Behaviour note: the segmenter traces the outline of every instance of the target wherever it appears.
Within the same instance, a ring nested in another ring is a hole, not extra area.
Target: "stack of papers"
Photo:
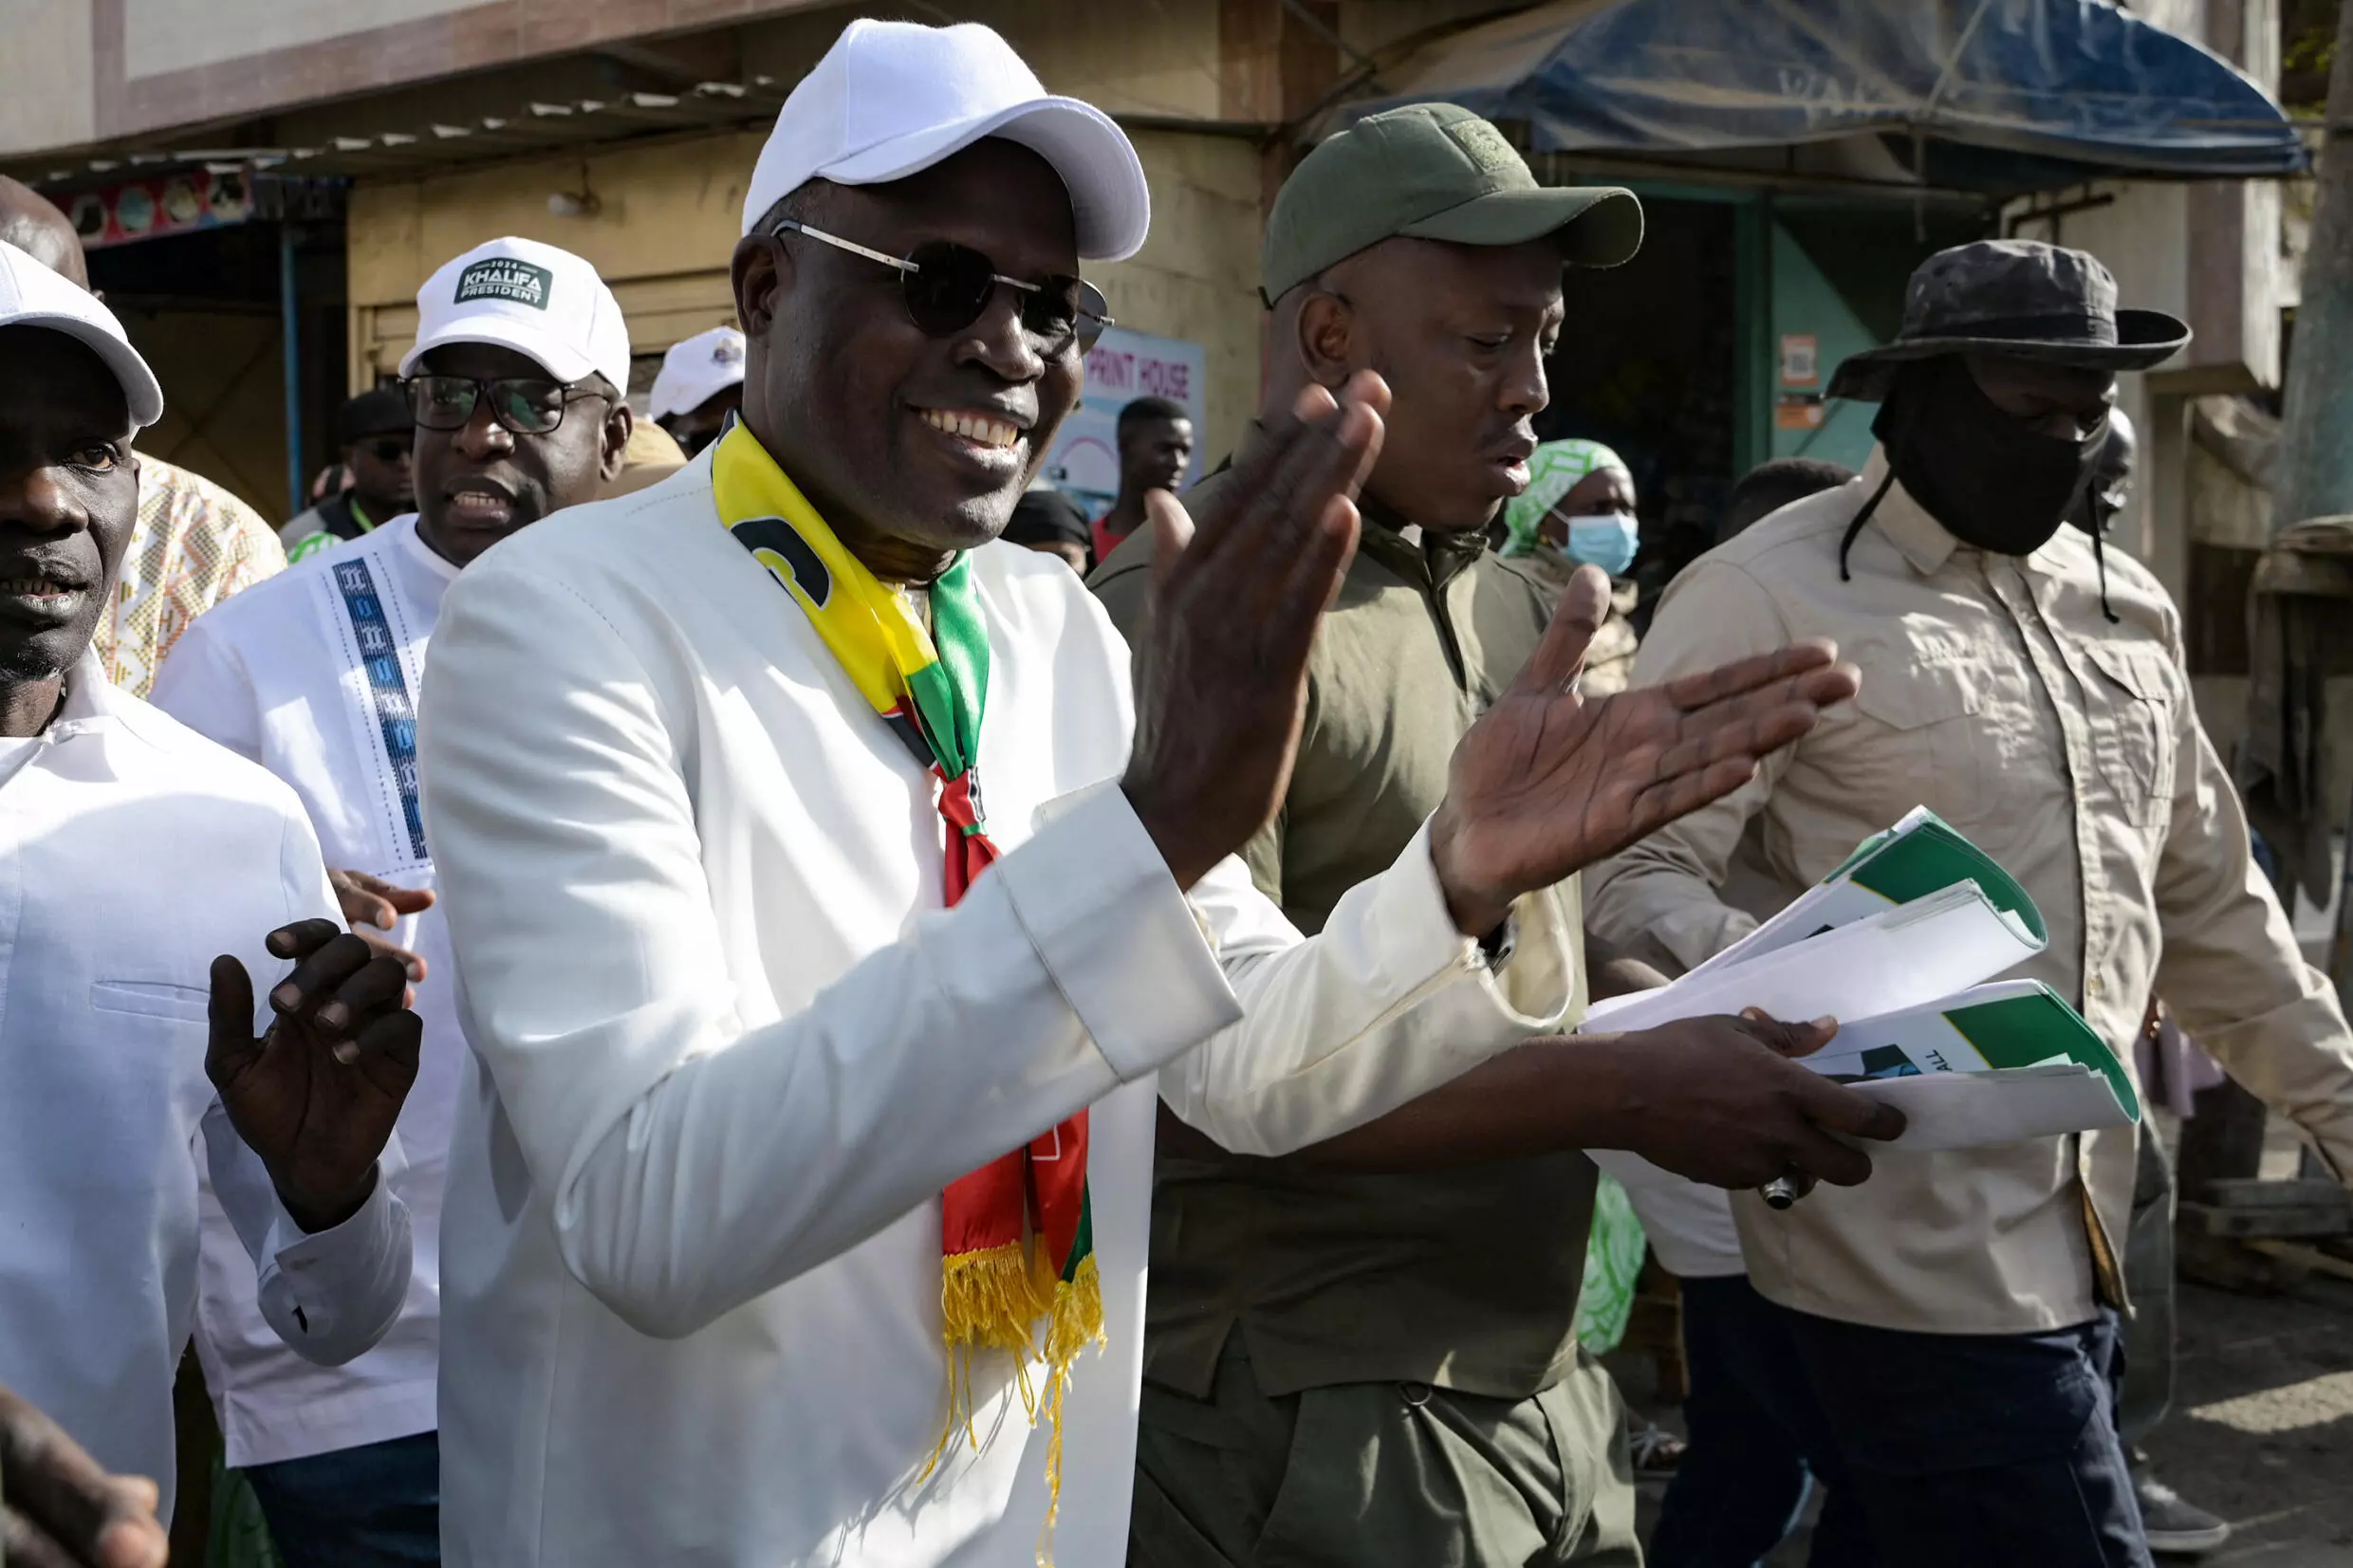
[[[2044,950],[2046,923],[2021,887],[1984,853],[1925,808],[1917,808],[1892,828],[1866,841],[1837,870],[1750,935],[1666,987],[1594,1004],[1581,1032],[1627,1031],[1753,1007],[1786,1021],[1836,1017],[1843,1025],[1830,1042],[1801,1063],[1903,1109],[1911,1123],[1896,1147],[1924,1150],[1969,1148],[2138,1122],[2139,1106],[2129,1077],[2114,1054],[2063,998],[2037,982],[1985,983]]]

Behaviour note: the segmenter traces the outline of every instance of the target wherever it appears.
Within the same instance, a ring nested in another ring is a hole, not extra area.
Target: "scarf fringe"
[[[1010,1243],[945,1259],[942,1294],[945,1345],[948,1353],[948,1411],[941,1434],[918,1479],[929,1480],[960,1431],[978,1449],[971,1359],[982,1350],[1003,1350],[1014,1356],[1019,1389],[1032,1428],[1043,1417],[1050,1429],[1046,1469],[1048,1504],[1036,1556],[1039,1568],[1052,1568],[1051,1540],[1058,1518],[1063,1471],[1065,1399],[1077,1357],[1086,1347],[1106,1345],[1099,1265],[1091,1253],[1079,1261],[1068,1281],[1058,1278],[1042,1236],[1026,1243]],[[1029,1362],[1043,1356],[1044,1394],[1031,1380]],[[1039,1346],[1035,1325],[1044,1319],[1044,1345]]]

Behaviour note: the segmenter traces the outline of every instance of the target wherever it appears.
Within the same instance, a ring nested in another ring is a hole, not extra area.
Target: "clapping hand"
[[[417,1071],[422,1024],[403,1004],[408,973],[399,958],[375,952],[365,941],[326,920],[308,920],[273,931],[267,941],[271,954],[300,962],[269,996],[276,1018],[264,1037],[252,1037],[253,984],[239,960],[226,954],[213,960],[207,1071],[236,1131],[267,1166],[287,1213],[308,1232],[330,1228],[355,1214],[372,1189],[376,1165]]]
[[[1432,823],[1432,856],[1458,931],[1478,937],[1499,927],[1515,897],[1558,881],[1749,783],[1762,759],[1813,729],[1824,709],[1855,695],[1860,676],[1826,642],[1806,641],[1659,686],[1588,699],[1575,688],[1587,647],[1608,610],[1609,581],[1599,569],[1584,565],[1572,579],[1533,657],[1503,697],[1469,730],[1453,756],[1447,796]]]

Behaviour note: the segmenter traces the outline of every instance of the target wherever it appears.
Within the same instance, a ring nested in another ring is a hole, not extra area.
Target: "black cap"
[[[1901,328],[1894,343],[1849,357],[1840,365],[1827,391],[1829,397],[1881,401],[1893,387],[1898,367],[1906,362],[1960,353],[1988,353],[2109,371],[2143,370],[2161,363],[2186,345],[2192,336],[2186,323],[2160,311],[2117,308],[2117,284],[2104,266],[2088,253],[2033,240],[1983,240],[1939,251],[1919,266],[1909,281]]]
[[[1091,528],[1084,511],[1067,496],[1049,488],[1027,490],[1017,502],[1001,538],[1010,543],[1026,545],[1073,543],[1084,548],[1091,544]]]
[[[340,410],[337,420],[339,443],[347,446],[371,436],[411,434],[415,424],[409,399],[398,387],[378,387],[350,398]]]

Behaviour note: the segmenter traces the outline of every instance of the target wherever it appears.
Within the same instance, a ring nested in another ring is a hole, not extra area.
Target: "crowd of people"
[[[750,175],[732,275],[739,319],[671,347],[638,419],[621,308],[587,260],[526,237],[491,238],[434,271],[398,379],[343,409],[341,483],[276,535],[226,493],[136,451],[162,392],[83,272],[72,226],[32,191],[0,186],[0,1468],[7,1554],[31,1565],[160,1563],[175,1495],[172,1378],[193,1338],[225,1444],[288,1567],[763,1564],[1639,1564],[1626,1407],[1587,1340],[1614,1179],[1683,1294],[1690,1436],[1647,1557],[1671,1568],[1755,1564],[1820,1486],[1815,1565],[2147,1565],[2152,1546],[2213,1545],[2220,1529],[2131,1464],[2118,1392],[2163,1386],[2141,1240],[2164,1147],[2134,1126],[1941,1154],[1899,1148],[1900,1113],[1798,1063],[1837,1024],[1740,1015],[1577,1035],[1589,1002],[1659,986],[1723,950],[1917,804],[1959,826],[2029,890],[2052,934],[2030,967],[2126,1058],[2157,1001],[2336,1171],[2353,1173],[2353,1040],[2329,984],[2302,960],[2190,698],[2177,614],[2153,576],[2103,538],[2131,473],[2114,377],[2163,363],[2187,339],[2077,250],[1996,239],[1938,253],[1915,275],[1899,338],[1841,366],[1833,393],[1881,405],[1868,467],[1769,462],[1736,485],[1715,546],[1646,604],[1626,581],[1642,541],[1630,467],[1597,441],[1534,438],[1579,269],[1640,265],[1641,208],[1624,190],[1544,187],[1492,124],[1443,103],[1379,113],[1319,144],[1282,185],[1266,225],[1264,400],[1240,445],[1178,498],[1199,435],[1181,405],[1147,397],[1120,415],[1121,493],[1101,518],[1035,481],[1107,312],[1080,268],[1141,248],[1152,199],[1126,135],[1089,104],[1051,95],[988,28],[856,21],[791,94]]]

